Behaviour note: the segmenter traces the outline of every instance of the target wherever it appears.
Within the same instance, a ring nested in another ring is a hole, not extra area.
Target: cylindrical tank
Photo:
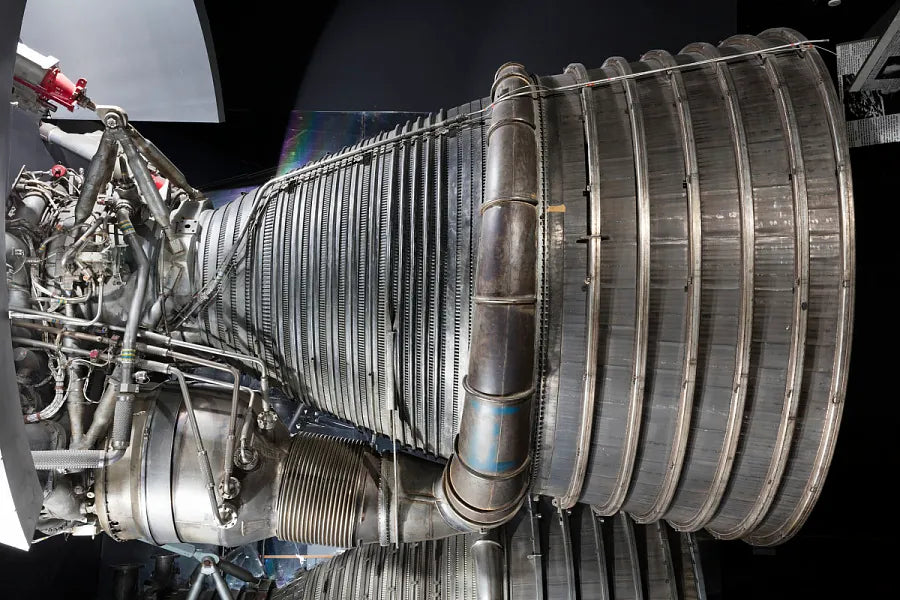
[[[256,467],[234,473],[240,480],[241,489],[247,490],[234,501],[238,516],[228,528],[218,527],[209,500],[188,415],[178,390],[165,386],[152,393],[141,397],[135,405],[132,441],[123,459],[95,471],[96,513],[102,529],[117,541],[138,539],[157,544],[185,542],[235,546],[274,536],[277,530],[277,502],[289,440],[286,430],[278,426],[267,439],[259,435],[252,440],[260,458]],[[224,433],[228,427],[230,402],[220,389],[193,388],[192,395],[198,426],[216,478],[220,477],[226,445]],[[247,413],[243,406],[238,418],[241,425]]]
[[[790,30],[770,30],[758,36],[734,36],[721,45],[691,44],[676,55],[653,50],[634,63],[614,57],[594,71],[572,64],[561,75],[536,78],[539,187],[537,389],[533,445],[533,490],[554,497],[564,507],[587,502],[607,516],[623,509],[643,523],[663,517],[680,530],[707,528],[716,535],[770,545],[786,539],[802,524],[818,496],[831,458],[843,403],[850,344],[853,285],[853,212],[844,124],[834,89],[818,52]],[[409,124],[311,165],[269,188],[258,206],[249,195],[201,216],[195,278],[206,285],[227,269],[218,292],[200,314],[197,332],[208,344],[262,355],[288,392],[303,402],[437,456],[449,457],[460,425],[463,380],[467,367],[490,104],[480,100]]]

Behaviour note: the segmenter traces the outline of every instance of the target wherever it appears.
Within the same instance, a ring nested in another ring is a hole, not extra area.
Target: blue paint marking
[[[521,403],[513,405],[498,405],[492,402],[488,402],[476,397],[472,397],[469,399],[478,403],[478,409],[479,411],[493,415],[497,414],[502,415],[514,414],[520,411],[522,407]]]
[[[511,470],[516,467],[515,461],[498,461],[498,447],[500,431],[500,422],[498,421],[493,423],[490,442],[484,447],[483,452],[478,452],[476,448],[472,448],[470,453],[466,458],[466,462],[472,467],[480,471],[491,473],[503,473]],[[481,408],[485,413],[504,414],[500,411],[496,410],[496,405],[481,403]],[[499,407],[502,409],[515,409],[509,412],[516,412],[520,407],[514,406],[512,407]]]

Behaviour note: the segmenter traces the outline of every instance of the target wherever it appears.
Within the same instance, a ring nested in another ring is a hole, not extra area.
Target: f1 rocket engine
[[[665,520],[675,529],[770,546],[788,539],[804,523],[820,493],[837,435],[847,381],[854,282],[853,206],[847,146],[840,105],[818,52],[797,33],[781,28],[712,45],[693,43],[674,55],[656,49],[634,63],[615,56],[593,71],[575,63],[556,76],[537,76],[515,62],[498,69],[488,97],[409,123],[272,180],[216,209],[118,107],[94,106],[105,127],[86,174],[64,168],[19,174],[7,204],[7,282],[22,407],[47,497],[40,528],[49,533],[93,526],[118,539],[235,545],[269,537],[339,546],[428,542],[459,534],[482,534],[520,521],[522,507],[542,495],[558,510],[603,517],[626,511],[639,525]],[[335,417],[364,433],[353,440],[303,432],[292,437],[271,407],[274,392]]]

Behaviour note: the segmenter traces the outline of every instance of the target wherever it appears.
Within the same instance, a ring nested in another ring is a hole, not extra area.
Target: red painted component
[[[67,172],[66,167],[60,164],[58,164],[51,167],[50,172],[51,176],[55,178],[60,178],[65,176]]]
[[[167,180],[159,176],[160,175],[153,174],[152,177],[157,189],[161,189],[167,182]]]
[[[18,77],[13,78],[19,83],[35,91],[41,100],[53,101],[72,111],[84,93],[87,83],[85,79],[79,79],[74,83],[55,67],[47,71],[40,85],[35,85]]]

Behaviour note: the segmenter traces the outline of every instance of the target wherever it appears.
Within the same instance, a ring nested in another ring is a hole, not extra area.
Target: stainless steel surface
[[[207,483],[201,471],[189,418],[178,390],[168,386],[155,393],[156,400],[140,399],[135,408],[133,442],[122,461],[97,472],[97,512],[103,530],[117,539],[142,539],[158,544],[184,541],[234,546],[274,536],[276,517],[276,495],[281,482],[286,434],[283,429],[275,429],[273,442],[258,434],[253,442],[262,457],[258,469],[241,473],[242,495],[237,519],[232,527],[220,528],[208,500]],[[226,431],[230,409],[228,394],[218,390],[192,388],[191,396],[199,431],[211,464],[221,464],[226,442],[220,432]]]
[[[804,366],[809,388],[818,392],[800,400],[807,414],[819,414],[821,419],[806,418],[793,444],[792,453],[804,456],[804,461],[788,461],[780,489],[764,522],[749,538],[752,543],[768,545],[779,543],[790,537],[805,521],[819,496],[833,452],[845,399],[852,331],[855,278],[855,226],[849,152],[841,105],[821,57],[815,53],[804,53],[799,62],[787,64],[785,80],[794,97],[804,94],[816,108],[797,115],[806,127],[818,128],[823,133],[825,150],[834,162],[836,180],[824,171],[814,178],[812,173],[808,174],[809,187],[817,190],[814,207],[817,214],[836,214],[833,227],[823,227],[822,218],[816,219],[814,229],[811,222],[811,255],[818,263],[828,263],[834,284],[828,288],[810,287],[810,318],[816,314],[816,327],[834,318],[833,338],[829,339],[827,331],[815,339],[816,357],[809,366]],[[763,32],[763,37],[774,43],[794,42],[804,38],[794,30],[774,29]],[[802,75],[815,81],[815,91],[798,85]],[[811,276],[825,270],[822,264]],[[820,352],[820,345],[833,351]],[[812,147],[807,140],[803,149]]]
[[[511,62],[498,69],[491,92],[493,104],[486,160],[485,201],[481,208],[482,222],[477,254],[469,367],[462,383],[465,394],[461,422],[453,453],[440,484],[455,513],[476,527],[495,527],[513,517],[522,505],[529,486],[531,463],[531,434],[536,375],[537,240],[539,235],[538,161],[534,87],[523,66]]]
[[[710,401],[728,405],[727,418],[724,423],[708,412],[713,419],[704,420],[701,412],[694,448],[705,448],[711,451],[713,472],[701,474],[699,481],[711,480],[708,491],[697,509],[689,509],[694,513],[674,510],[670,512],[670,522],[683,531],[701,527],[709,520],[721,500],[734,458],[746,398],[750,351],[750,328],[752,321],[752,300],[755,263],[754,254],[754,208],[746,136],[736,97],[737,93],[727,65],[716,63],[713,67],[715,78],[724,106],[725,119],[711,111],[712,117],[708,122],[719,116],[718,126],[729,128],[735,169],[735,174],[725,173],[721,177],[725,185],[736,187],[738,193],[730,203],[728,197],[719,210],[731,215],[736,210],[740,217],[738,230],[740,242],[737,248],[740,269],[737,296],[721,302],[707,305],[715,307],[707,312],[713,320],[720,315],[727,318],[736,307],[736,327],[733,331],[735,355],[731,387],[709,385],[705,393],[713,399],[718,391],[721,397]],[[710,282],[717,281],[719,287],[728,289],[736,284],[728,279],[727,270],[732,263],[735,250],[719,240],[717,253],[706,252],[713,260],[711,267],[702,271],[711,275]],[[722,58],[720,52],[710,44],[700,43],[685,47],[684,54],[696,53],[698,60]],[[689,481],[693,471],[703,470],[703,462],[686,465],[687,472],[681,476]],[[720,230],[708,226],[709,233],[721,238]],[[709,350],[704,348],[703,362],[709,363]],[[700,144],[698,153],[711,146]]]
[[[594,438],[595,447],[604,448],[600,452],[612,455],[612,462],[603,463],[603,469],[615,473],[613,479],[605,485],[602,478],[593,478],[582,496],[589,496],[603,514],[615,514],[622,507],[633,471],[643,409],[647,364],[650,269],[650,233],[649,178],[647,148],[644,119],[640,100],[634,79],[622,79],[623,96],[618,100],[628,118],[636,213],[633,217],[636,226],[635,241],[635,266],[633,298],[634,306],[631,321],[624,327],[632,331],[630,371],[628,378],[627,407],[622,421],[617,425],[625,431],[597,429]],[[631,66],[624,58],[614,57],[605,62],[602,76],[626,76],[632,73]],[[620,323],[609,323],[608,343],[614,344],[616,335],[614,329]],[[610,378],[612,369],[607,368],[605,375]],[[610,236],[614,236],[614,226],[609,228]],[[604,436],[606,432],[612,433],[612,440]],[[602,179],[597,185],[604,186]]]
[[[363,444],[320,435],[299,434],[291,444],[278,493],[275,511],[278,516],[275,532],[280,539],[342,547],[351,547],[361,542],[370,542],[378,539],[377,504],[377,481],[373,478],[372,469],[377,463],[369,462],[372,458]]]
[[[597,356],[600,342],[599,313],[602,296],[600,275],[601,229],[600,181],[599,162],[595,147],[587,144],[586,151],[587,190],[590,210],[586,242],[589,246],[587,252],[585,281],[588,288],[586,304],[585,361],[583,376],[582,402],[571,477],[566,488],[558,499],[559,506],[566,509],[571,508],[577,501],[581,494],[588,461],[593,428],[595,406],[597,394]],[[588,87],[580,91],[585,139],[594,139],[598,134],[595,117],[594,96]],[[566,69],[566,73],[571,74],[575,83],[586,83],[589,79],[587,70],[582,64],[571,64]]]
[[[96,153],[100,145],[100,138],[102,134],[98,132],[81,134],[67,132],[55,125],[47,123],[41,122],[39,128],[40,138],[50,144],[55,145],[67,150],[84,159],[90,161]]]
[[[512,519],[530,492],[553,497],[558,528],[537,525],[541,514],[529,504],[531,546],[537,552],[549,534],[563,558],[552,570],[532,571],[536,589],[575,592],[579,541],[567,509],[597,532],[599,517],[623,510],[642,523],[667,518],[677,529],[707,528],[718,537],[777,543],[792,535],[812,509],[833,450],[846,385],[853,294],[853,212],[841,115],[815,49],[787,29],[733,37],[718,47],[693,43],[675,57],[661,50],[630,63],[618,56],[594,71],[571,64],[561,76],[535,77],[513,62],[500,67],[488,100],[443,110],[264,183],[254,192],[214,211],[177,168],[132,128],[121,108],[98,108],[108,130],[86,178],[75,170],[21,171],[10,196],[9,282],[21,307],[13,341],[40,361],[19,366],[69,391],[72,452],[40,451],[32,456],[40,469],[106,466],[97,485],[102,526],[117,537],[163,541],[249,542],[277,531],[283,538],[347,546],[379,540],[384,545],[435,539],[498,526]],[[664,529],[640,530],[647,541],[636,543],[630,519],[606,540],[597,534],[590,555],[603,562],[610,585],[604,595],[671,596],[675,554]],[[270,375],[293,399],[390,439],[394,452],[378,457],[372,445],[301,435],[291,445],[267,398]],[[109,424],[112,399],[105,398],[84,436],[82,384],[90,378],[117,390],[111,438],[102,449],[92,449]],[[197,405],[183,372],[202,367],[229,372],[233,380],[230,411],[219,391],[198,390]],[[142,385],[176,375],[186,411],[165,415]],[[66,394],[40,396],[21,387],[23,413],[40,420],[58,408]],[[240,365],[258,370],[263,409],[255,419],[251,403],[240,403]],[[658,553],[655,570],[640,575],[659,589],[640,591],[637,555],[646,548]],[[108,182],[120,145],[130,164]],[[146,158],[170,179],[157,191]],[[101,371],[114,359],[120,372],[108,378]],[[241,410],[241,451],[234,453]],[[82,328],[107,327],[124,335]]]
[[[217,388],[185,388],[184,375],[174,367],[142,361],[143,367],[173,373],[178,379],[178,389],[167,385],[157,392],[139,395],[135,408],[132,444],[121,461],[98,472],[96,511],[103,530],[119,540],[138,539],[160,544],[177,542],[206,543],[234,546],[276,536],[285,540],[345,547],[385,540],[396,543],[434,539],[458,534],[465,527],[445,517],[448,507],[445,499],[437,495],[443,465],[410,455],[378,457],[367,444],[318,434],[299,433],[291,440],[280,423],[265,431],[256,428],[254,415],[245,409],[239,418],[251,424],[247,449],[256,457],[255,463],[234,471],[232,488],[226,492],[209,465],[237,458],[223,435],[231,418],[229,394]],[[382,518],[385,508],[398,516],[393,522]],[[399,489],[393,486],[397,478],[404,483]],[[393,467],[400,469],[393,478]]]
[[[684,531],[708,527],[719,536],[783,540],[802,522],[818,492],[833,445],[845,386],[852,287],[852,211],[840,114],[814,49],[789,31],[731,38],[720,47],[693,43],[676,56],[655,50],[633,64],[616,57],[594,72],[574,65],[561,76],[540,78],[536,116],[541,225],[538,253],[538,398],[533,490],[556,497],[563,508],[585,501],[605,515],[623,509],[645,523],[663,517]],[[259,344],[268,369],[300,400],[336,416],[444,458],[453,454],[452,436],[469,439],[460,424],[460,395],[477,311],[523,305],[529,294],[497,304],[475,290],[474,254],[493,200],[476,210],[491,181],[491,151],[484,152],[485,116],[492,130],[503,120],[502,103],[484,112],[485,101],[422,120],[308,166],[265,193],[264,215],[251,221],[256,204],[245,198],[200,216],[203,235],[197,254],[197,280],[207,284],[229,273],[193,328],[206,343],[246,354]],[[477,435],[488,453],[490,436]],[[478,358],[468,370],[491,364]],[[253,234],[242,246],[247,222]]]
[[[646,523],[658,520],[668,508],[674,494],[679,475],[682,469],[688,438],[695,389],[699,339],[700,311],[700,289],[702,282],[702,233],[700,199],[700,185],[694,129],[683,78],[679,70],[673,70],[668,73],[672,88],[671,94],[677,110],[681,138],[685,177],[686,215],[687,254],[685,258],[686,268],[682,275],[686,278],[684,320],[684,335],[681,372],[681,382],[676,412],[673,416],[673,439],[666,463],[666,471],[655,502],[645,513],[632,515],[637,522]],[[677,63],[672,55],[662,50],[646,53],[642,60],[652,68],[676,68]]]
[[[464,120],[459,116],[487,105],[479,102],[450,111],[431,126],[422,121],[377,138],[346,155],[327,159],[301,175],[287,178],[264,194],[268,202],[247,246],[241,246],[231,273],[201,315],[196,332],[204,343],[246,354],[260,347],[268,368],[297,399],[377,432],[391,432],[391,404],[396,402],[399,417],[398,440],[439,456],[449,456],[462,411],[462,380],[468,356],[477,228],[482,191],[482,155],[486,128],[478,119]],[[230,264],[229,251],[252,216],[254,197],[250,195],[199,217],[202,235],[197,252],[196,273],[201,284],[209,284]],[[426,193],[429,202],[411,201]]]
[[[503,544],[495,540],[482,538],[472,542],[470,550],[473,556],[476,590],[478,600],[500,600],[504,599],[505,559]]]
[[[811,47],[750,58],[746,54],[800,40],[785,31],[733,38],[720,49],[699,43],[688,47],[672,62],[663,52],[648,53],[625,79],[623,67],[592,72],[592,79],[617,78],[591,86],[599,134],[584,145],[598,155],[602,230],[600,259],[603,284],[598,386],[590,456],[579,499],[612,513],[631,449],[635,383],[639,381],[641,258],[641,189],[649,198],[649,298],[646,389],[641,397],[634,465],[622,508],[644,521],[663,516],[682,529],[695,530],[707,525],[718,535],[763,541],[754,531],[770,531],[765,543],[778,543],[794,532],[811,507],[833,446],[836,418],[845,385],[852,273],[851,211],[840,114],[828,100],[833,92]],[[592,309],[584,287],[572,285],[559,293],[544,287],[550,311],[540,418],[535,489],[570,502],[571,485],[581,477],[577,451],[586,382],[572,387],[558,373],[583,361],[587,341],[580,352],[566,338],[585,334],[576,317]],[[546,205],[567,208],[560,233],[550,230],[548,265],[561,264],[584,272],[594,230],[579,218],[582,188],[565,182],[568,176],[590,183],[591,152],[586,167],[570,168],[548,160],[550,189],[562,191]],[[550,96],[545,101],[545,119],[562,134],[584,109]],[[562,340],[553,337],[555,305],[564,311]],[[816,347],[814,358],[804,355],[803,347]],[[544,78],[545,86],[558,85],[556,78]],[[550,286],[561,284],[549,273]],[[630,100],[625,81],[634,87]]]
[[[543,517],[536,529],[524,510],[520,517],[496,530],[498,541],[485,540],[474,534],[420,543],[383,547],[371,545],[350,549],[309,571],[301,573],[297,580],[274,592],[273,600],[384,598],[474,599],[501,597],[510,600],[564,600],[570,598],[661,599],[698,598],[703,582],[696,579],[696,572],[691,564],[672,560],[673,553],[681,553],[681,537],[662,523],[645,526],[636,525],[624,514],[603,522],[589,507],[580,505],[572,512],[559,512],[545,499],[533,506]],[[497,560],[499,570],[494,573],[498,585],[491,590],[500,596],[483,595],[481,561],[489,557]],[[532,572],[533,567],[547,576],[536,579]],[[598,541],[606,545],[607,553],[598,550]]]

